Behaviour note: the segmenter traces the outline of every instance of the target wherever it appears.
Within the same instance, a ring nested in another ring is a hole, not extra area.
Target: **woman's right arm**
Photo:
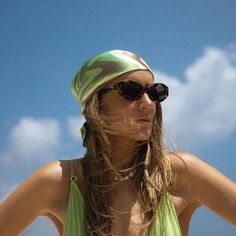
[[[52,203],[56,195],[59,190],[58,185],[54,183],[58,181],[58,161],[55,161],[44,166],[39,169],[31,176],[22,183],[4,202],[0,204],[0,236],[18,235],[22,231],[29,225],[40,215],[45,215],[50,209]]]

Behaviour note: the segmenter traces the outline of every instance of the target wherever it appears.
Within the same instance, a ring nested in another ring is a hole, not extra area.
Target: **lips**
[[[150,123],[153,121],[151,119],[147,118],[141,118],[137,120],[136,121],[136,122],[141,123]]]

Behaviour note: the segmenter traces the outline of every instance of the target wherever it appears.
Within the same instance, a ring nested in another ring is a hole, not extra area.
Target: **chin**
[[[152,129],[151,128],[149,129],[144,129],[142,130],[141,128],[141,132],[140,130],[136,136],[139,141],[146,141],[150,139],[152,133]]]
[[[136,140],[139,141],[148,141],[150,139],[151,135],[147,135],[149,136],[142,136],[138,139]]]
[[[128,137],[134,141],[148,141],[149,140],[151,136],[151,132],[147,132],[143,133],[137,133],[134,135]]]
[[[138,126],[140,127],[136,127],[136,129],[134,129],[130,132],[123,135],[122,136],[132,141],[148,141],[150,139],[152,132],[152,126]]]

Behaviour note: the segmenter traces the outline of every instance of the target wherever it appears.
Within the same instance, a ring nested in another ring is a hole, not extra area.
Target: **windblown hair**
[[[112,129],[106,121],[106,114],[103,113],[100,104],[100,100],[97,94],[88,101],[86,108],[85,117],[89,128],[86,140],[87,151],[83,160],[83,165],[86,184],[85,185],[85,230],[88,235],[112,235],[112,230],[113,216],[121,213],[115,211],[111,208],[110,199],[107,194],[118,183],[114,181],[114,176],[117,176],[117,171],[111,163],[112,151],[110,137],[115,134],[117,130]],[[162,126],[162,111],[160,103],[156,103],[156,113],[151,136],[149,140],[137,142],[135,156],[139,158],[133,158],[133,167],[134,175],[131,180],[134,188],[137,193],[139,201],[144,207],[145,222],[144,227],[148,227],[154,219],[155,213],[161,198],[165,192],[172,190],[176,184],[177,179],[176,174],[171,165],[170,161],[167,157],[167,153],[164,146]]]

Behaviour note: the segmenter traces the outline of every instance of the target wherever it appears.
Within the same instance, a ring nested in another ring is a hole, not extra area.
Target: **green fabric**
[[[70,194],[64,229],[63,236],[86,236],[84,224],[84,200],[80,191],[77,185],[76,180],[75,173],[73,165],[73,161],[71,161],[71,185]],[[169,193],[165,193],[161,199],[159,204],[155,218],[153,224],[152,224],[149,232],[149,236],[181,236],[181,233],[177,215],[173,202],[171,201]]]
[[[81,68],[76,74],[72,82],[71,89],[72,93],[78,102],[80,102],[82,106],[82,111],[84,114],[86,102],[102,87],[109,82],[119,76],[125,73],[138,70],[148,70],[152,73],[149,67],[144,60],[137,55],[131,52],[119,50],[110,50],[93,57],[85,63],[83,65]]]
[[[84,200],[76,182],[76,178],[73,161],[74,160],[70,161],[70,172],[71,178],[70,193],[69,200],[65,222],[63,235],[66,236],[85,236],[84,219]]]
[[[149,232],[149,236],[181,236],[180,225],[179,227],[178,217],[173,203],[168,192],[166,192],[161,199],[156,214],[153,224],[152,224]]]

